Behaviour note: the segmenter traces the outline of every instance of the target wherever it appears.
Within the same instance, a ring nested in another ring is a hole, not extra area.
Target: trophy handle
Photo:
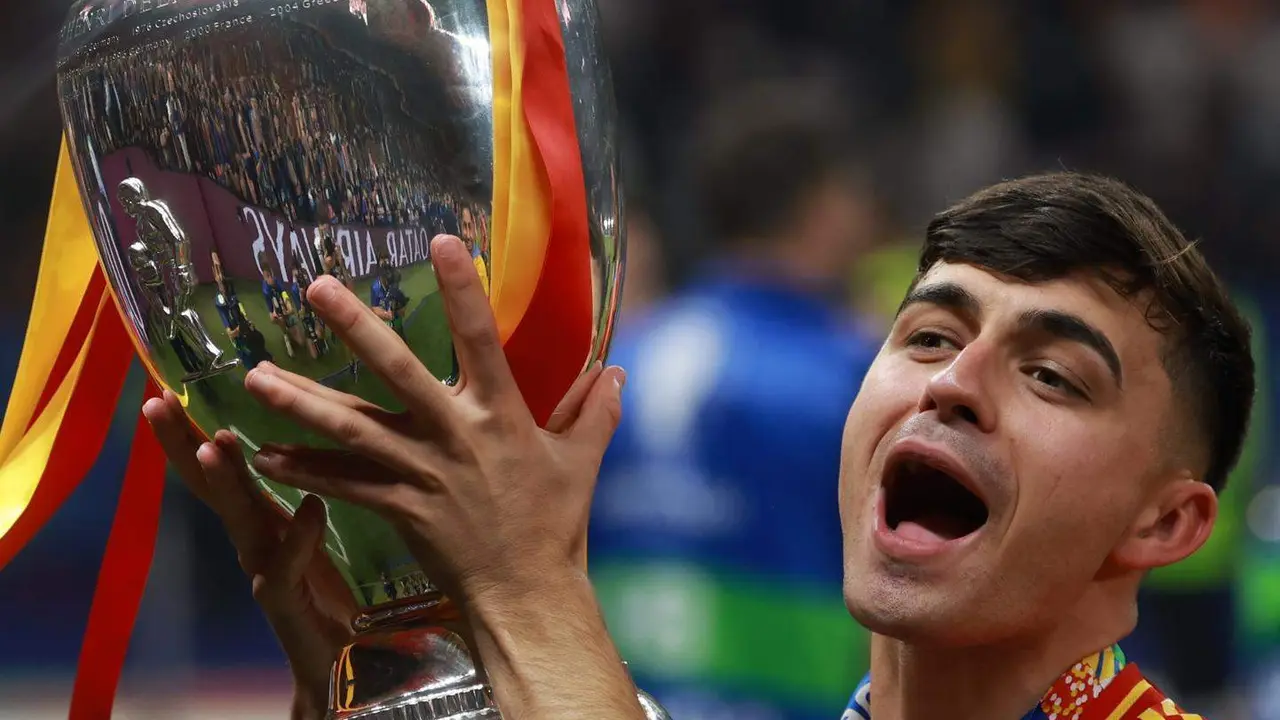
[[[638,690],[638,696],[641,705],[645,712],[647,720],[672,720],[671,715],[648,693],[642,690]]]
[[[213,340],[199,315],[189,304],[197,285],[194,268],[190,259],[190,242],[186,233],[167,203],[153,198],[140,178],[130,177],[118,184],[117,198],[126,213],[136,221],[136,241],[128,247],[129,264],[135,283],[147,305],[147,325],[139,330],[152,347],[172,347],[187,372],[180,378],[182,383],[204,380],[227,372],[241,364],[238,358],[226,358],[223,351]]]

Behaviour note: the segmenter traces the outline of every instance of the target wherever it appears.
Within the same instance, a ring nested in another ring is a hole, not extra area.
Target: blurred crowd
[[[668,704],[678,720],[805,720],[836,717],[863,669],[865,638],[849,628],[840,597],[840,539],[834,503],[840,424],[914,267],[913,252],[930,215],[987,183],[1032,171],[1064,168],[1111,173],[1153,196],[1204,249],[1256,323],[1262,396],[1250,449],[1225,495],[1219,530],[1200,558],[1152,578],[1129,653],[1194,709],[1219,720],[1280,720],[1280,462],[1270,419],[1277,362],[1268,350],[1280,328],[1280,297],[1267,269],[1280,265],[1280,84],[1280,6],[1261,0],[1083,0],[1027,3],[1014,0],[755,0],[598,0],[620,108],[628,207],[628,274],[615,359],[628,367],[627,418],[602,473],[592,540],[593,568],[611,626],[638,679]],[[134,648],[135,666],[174,677],[220,668],[279,666],[278,654],[215,520],[175,488],[170,495],[153,584]],[[46,535],[0,576],[0,647],[27,646],[25,655],[0,653],[0,679],[19,670],[71,668],[119,473],[125,444],[118,436],[89,481]],[[2,197],[12,278],[0,322],[0,386],[16,362],[56,146],[51,108],[52,48],[29,43],[24,65],[2,64],[7,89],[39,112],[0,111],[7,125],[0,148],[14,164]],[[298,136],[255,145],[280,148],[278,182],[260,190],[284,206],[299,205],[285,177],[339,171],[361,160],[358,146],[326,160],[306,153],[304,129],[324,126],[322,117],[303,118]],[[237,164],[236,139],[215,137],[213,114],[202,137],[172,137],[172,164],[226,169],[232,183],[259,171]],[[178,59],[143,73],[181,88],[166,113],[231,112],[240,133],[253,133],[253,108],[230,108],[182,79]],[[366,198],[334,198],[335,212],[396,215],[415,200],[395,196],[394,183]],[[27,18],[54,31],[60,13],[27,9]],[[10,147],[15,138],[35,138],[34,149]],[[259,102],[286,102],[272,89]]]
[[[993,179],[1049,168],[1086,168],[1118,175],[1155,197],[1232,272],[1276,259],[1280,246],[1264,240],[1277,221],[1268,193],[1280,163],[1280,82],[1271,70],[1280,47],[1280,11],[1262,0],[1141,0],[1119,4],[1094,0],[1040,3],[975,0],[959,3],[942,0],[752,3],[603,0],[623,115],[632,139],[628,167],[633,195],[640,190],[670,251],[671,265],[687,268],[686,256],[699,248],[696,212],[681,181],[690,177],[688,149],[700,140],[688,131],[690,121],[716,96],[751,79],[779,73],[823,78],[854,114],[850,126],[897,228],[907,233],[933,212]]]

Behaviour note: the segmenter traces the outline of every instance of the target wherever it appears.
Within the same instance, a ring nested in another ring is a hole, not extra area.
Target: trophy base
[[[331,684],[329,720],[502,720],[464,623],[445,598],[438,596],[407,605],[380,609],[356,620],[357,634],[336,661]],[[637,693],[648,720],[671,720],[666,711],[644,692]]]
[[[360,617],[355,623],[357,634],[339,656],[331,683],[330,720],[500,720],[500,715],[467,639],[465,626],[446,600],[437,595],[410,604],[379,609]]]

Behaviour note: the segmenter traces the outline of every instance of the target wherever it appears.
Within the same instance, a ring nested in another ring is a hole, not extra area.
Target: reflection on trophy
[[[203,380],[231,369],[239,363],[235,360],[222,360],[223,352],[209,336],[196,312],[187,305],[196,284],[189,257],[189,243],[169,208],[162,202],[150,199],[143,183],[135,178],[127,178],[119,184],[118,198],[126,213],[137,221],[137,240],[128,247],[129,265],[134,272],[148,307],[148,318],[156,334],[171,343],[186,372],[182,377],[183,383]]]
[[[305,288],[320,274],[334,275],[389,324],[437,378],[451,378],[455,354],[430,258],[429,239],[441,232],[464,237],[487,289],[525,395],[560,388],[606,351],[618,291],[623,238],[611,83],[601,53],[593,0],[164,0],[76,0],[59,40],[58,85],[64,124],[85,205],[105,214],[93,224],[97,248],[157,383],[181,395],[191,421],[207,435],[226,427],[250,455],[266,443],[321,445],[321,439],[262,410],[243,388],[245,371],[266,360],[334,389],[396,411],[395,398],[372,373],[361,373],[351,354],[309,309]],[[393,528],[370,512],[327,498],[329,523],[324,547],[359,609],[353,642],[335,661],[329,717],[471,720],[500,717],[457,610],[435,589]],[[561,29],[562,55],[535,67],[532,53],[511,53],[511,14],[541,3]],[[554,72],[566,87],[560,118],[527,125],[511,80],[515,72]],[[538,195],[514,191],[520,183],[553,182],[559,224],[520,209]],[[294,489],[257,476],[261,492],[283,512],[294,513],[304,498]],[[534,131],[555,131],[554,153],[541,154]],[[646,698],[644,704],[654,719],[665,714]]]

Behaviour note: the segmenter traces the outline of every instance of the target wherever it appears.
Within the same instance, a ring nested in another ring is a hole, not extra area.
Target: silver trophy
[[[307,304],[306,287],[322,274],[332,274],[370,304],[439,378],[456,376],[455,356],[429,256],[429,239],[442,232],[462,236],[486,281],[494,268],[495,82],[488,2],[506,0],[80,0],[73,7],[59,39],[58,86],[66,139],[100,259],[121,313],[157,382],[177,392],[194,424],[207,434],[228,427],[250,455],[266,442],[324,445],[324,440],[262,411],[243,389],[244,373],[266,360],[335,388],[396,409],[392,394],[343,347]],[[325,548],[361,610],[351,621],[357,635],[334,664],[330,718],[476,719],[501,717],[456,612],[432,586],[391,527],[368,511],[327,498],[330,519]],[[624,243],[611,82],[601,53],[594,0],[544,0],[553,4],[561,32],[586,195],[593,339],[581,367],[603,357],[617,304]],[[300,492],[258,476],[260,490],[285,513],[293,513],[303,500]],[[641,702],[650,718],[666,714],[643,692]]]

